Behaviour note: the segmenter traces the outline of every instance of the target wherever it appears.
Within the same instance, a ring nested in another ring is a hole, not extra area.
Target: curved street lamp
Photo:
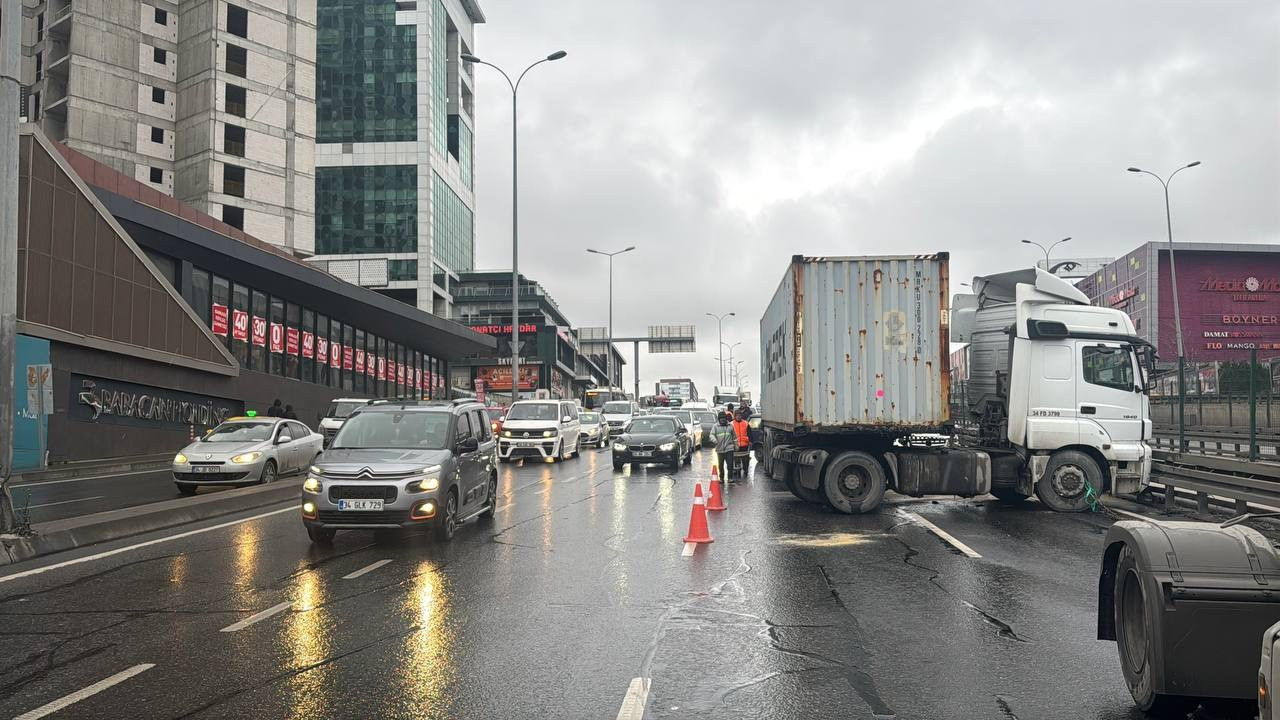
[[[1038,246],[1045,254],[1046,271],[1050,271],[1050,251],[1059,244],[1064,243],[1072,239],[1071,237],[1067,237],[1050,244],[1047,249],[1043,244],[1025,239],[1021,240],[1021,243]]]
[[[724,383],[724,372],[723,345],[722,322],[725,317],[731,317],[736,316],[736,312],[730,312],[720,315],[718,315],[708,312],[704,314],[717,320],[718,332],[718,337],[719,381],[722,386]]]
[[[606,346],[606,364],[607,384],[611,392],[614,386],[612,372],[612,344],[613,340],[612,311],[613,303],[612,280],[613,257],[636,249],[634,245],[621,250],[610,252],[604,252],[589,248],[586,252],[606,256],[609,262],[609,284],[608,325],[608,338]],[[612,391],[610,397],[612,398]]]

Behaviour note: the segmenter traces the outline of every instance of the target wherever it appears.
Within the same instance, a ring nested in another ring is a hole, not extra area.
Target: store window
[[[256,318],[267,318],[269,311],[268,299],[266,294],[255,290],[252,294],[252,316]],[[267,349],[266,344],[254,344],[252,350],[252,368],[260,372],[268,372]]]
[[[355,337],[354,344],[357,356],[355,360],[353,380],[353,390],[358,393],[362,393],[366,392],[366,378],[365,363],[366,359],[365,346],[366,339],[364,331],[357,329],[354,336]]]
[[[212,292],[211,297],[212,304],[216,304],[229,308],[231,299],[230,292],[230,282],[225,278],[217,276],[211,276],[211,288]],[[232,334],[229,328],[227,335],[221,337],[222,342],[229,350],[231,347],[231,336]],[[229,324],[231,317],[230,311],[228,311]]]
[[[198,268],[193,268],[191,279],[191,306],[198,318],[207,325],[211,325],[211,278],[208,271]]]
[[[318,384],[327,386],[329,384],[328,349],[330,334],[330,321],[326,316],[316,315],[316,344],[315,353],[316,371],[314,381]]]
[[[286,308],[285,352],[286,376],[295,379],[301,379],[301,353],[300,341],[301,307],[290,302]]]
[[[285,310],[283,298],[272,297],[270,303],[270,310],[268,340],[268,352],[271,374],[283,376],[285,366],[283,348],[282,341],[279,347],[273,347],[273,335],[276,331],[272,326],[285,324]]]
[[[343,333],[343,324],[335,320],[331,320],[330,343],[330,382],[328,383],[330,387],[341,388],[342,384],[341,349]],[[332,362],[336,353],[339,362],[336,365]],[[334,351],[336,345],[339,349]]]
[[[248,287],[236,283],[232,290],[232,310],[248,313],[250,310],[250,291]],[[250,345],[247,338],[243,340],[233,340],[233,346],[232,351],[238,362],[244,367],[250,367]]]
[[[315,328],[316,320],[314,311],[303,308],[301,316],[300,358],[301,378],[308,382],[315,382],[315,361],[314,357],[315,345]]]

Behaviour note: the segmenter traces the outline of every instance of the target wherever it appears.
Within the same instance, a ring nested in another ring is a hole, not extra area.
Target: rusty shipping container
[[[948,254],[866,257],[794,257],[761,321],[762,413],[766,425],[790,431],[840,432],[857,431],[926,431],[940,428],[949,421]]]

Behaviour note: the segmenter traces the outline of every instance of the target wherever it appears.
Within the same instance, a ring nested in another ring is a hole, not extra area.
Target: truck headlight
[[[668,452],[674,450],[676,445],[674,442],[662,443],[664,444],[659,445],[659,450],[664,452]]]
[[[307,477],[302,486],[304,492],[316,494],[320,492],[322,485],[320,479],[313,477]]]
[[[244,453],[231,458],[231,462],[237,464],[247,464],[255,462],[261,457],[263,453],[258,451],[254,451],[252,452]]]
[[[614,443],[612,447],[613,451],[625,452],[627,448],[626,444],[620,443]]]
[[[188,460],[186,456],[182,453],[178,453],[175,457],[173,461],[174,464],[187,464]]]

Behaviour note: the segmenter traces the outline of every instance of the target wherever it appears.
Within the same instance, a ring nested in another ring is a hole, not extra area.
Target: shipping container
[[[948,254],[866,257],[793,257],[761,321],[760,332],[763,382],[762,413],[767,426],[798,432],[843,432],[863,430],[920,431],[937,430],[949,422]]]

